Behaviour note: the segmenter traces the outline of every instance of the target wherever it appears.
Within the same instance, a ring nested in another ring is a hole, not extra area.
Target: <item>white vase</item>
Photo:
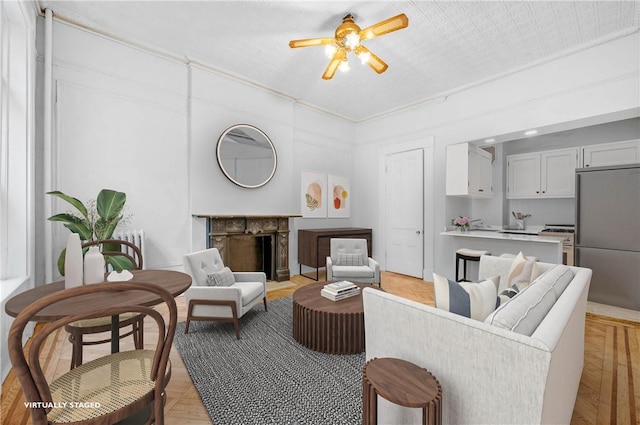
[[[69,288],[79,286],[83,284],[83,260],[82,249],[79,235],[75,233],[71,233],[68,238],[66,249],[64,269],[65,271],[65,288]]]
[[[104,257],[97,246],[91,246],[85,255],[84,260],[84,284],[103,282],[104,280],[105,262]]]

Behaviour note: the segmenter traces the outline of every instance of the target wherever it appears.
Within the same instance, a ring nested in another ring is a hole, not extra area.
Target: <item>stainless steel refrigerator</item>
[[[593,273],[588,298],[591,301],[640,311],[640,163],[620,166],[584,168],[576,170],[576,218],[575,265],[592,269]]]

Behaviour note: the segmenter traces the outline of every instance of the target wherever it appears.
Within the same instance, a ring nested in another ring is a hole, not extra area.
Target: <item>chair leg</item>
[[[467,278],[467,261],[465,258],[463,261],[463,265],[464,275],[462,281],[468,281]]]
[[[263,299],[264,306],[265,312],[268,311],[267,306],[267,302],[266,295]]]
[[[135,349],[144,349],[144,317],[140,316],[140,318],[136,320],[132,323],[133,329],[133,334],[132,334],[134,342]]]
[[[187,316],[185,324],[185,334],[189,333],[188,332],[191,319],[193,310],[195,305],[194,300],[190,300],[188,306]]]
[[[240,331],[239,318],[237,312],[237,307],[235,301],[231,300],[190,300],[189,302],[185,327],[185,334],[188,332],[190,321],[195,320],[199,320],[233,322],[237,339],[240,339]],[[224,306],[231,309],[231,317],[222,317],[202,316],[194,315],[193,310],[196,305],[205,305]],[[265,309],[266,307],[266,297],[265,299]]]
[[[81,332],[70,332],[68,341],[72,344],[72,355],[70,367],[70,370],[82,364],[83,360],[83,341]]]
[[[236,336],[239,341],[240,338],[240,331],[239,320],[237,316],[237,315],[234,314],[234,325]]]

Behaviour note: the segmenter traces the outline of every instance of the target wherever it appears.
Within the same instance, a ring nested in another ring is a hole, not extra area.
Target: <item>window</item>
[[[35,12],[27,2],[1,2],[0,7],[0,183],[0,282],[11,280],[28,278],[32,275],[33,221],[33,173],[34,123],[35,49]]]

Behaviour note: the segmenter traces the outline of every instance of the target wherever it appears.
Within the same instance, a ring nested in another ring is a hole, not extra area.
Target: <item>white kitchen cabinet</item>
[[[571,198],[575,196],[575,169],[577,168],[578,148],[565,149],[524,154],[513,155],[507,156],[507,198],[512,199],[539,198]]]
[[[492,195],[492,156],[489,152],[468,143],[462,143],[447,146],[446,165],[446,194],[449,196],[459,196],[475,198],[490,198]]]
[[[527,154],[511,155],[507,157],[507,198],[534,198],[539,197],[540,191],[540,153]]]
[[[627,141],[600,144],[582,147],[582,167],[591,167],[617,165],[635,163],[640,163],[640,139]]]

